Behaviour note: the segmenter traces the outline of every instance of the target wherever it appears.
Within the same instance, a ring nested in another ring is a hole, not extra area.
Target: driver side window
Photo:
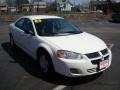
[[[24,31],[30,31],[34,33],[34,31],[32,23],[29,19],[25,19],[25,21],[23,27]]]

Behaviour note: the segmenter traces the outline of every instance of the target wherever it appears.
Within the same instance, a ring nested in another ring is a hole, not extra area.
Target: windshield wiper
[[[75,34],[79,34],[81,32],[77,32],[70,31],[68,32],[55,33],[45,33],[40,36],[57,36],[64,35]]]
[[[61,33],[46,33],[42,34],[42,36],[52,36],[61,35]]]
[[[75,34],[79,34],[81,32],[70,31],[68,32],[63,32],[66,33],[70,33]]]

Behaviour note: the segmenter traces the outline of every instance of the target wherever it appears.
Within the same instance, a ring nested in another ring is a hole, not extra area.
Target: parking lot
[[[36,64],[36,62],[21,50],[18,50],[14,52],[11,49],[9,42],[9,30],[8,32],[9,26],[9,22],[0,22],[0,90],[62,90],[60,89],[65,90],[119,90],[120,88],[120,23],[115,23],[104,21],[98,21],[100,22],[92,21],[86,22],[72,21],[78,25],[80,25],[82,31],[85,31],[95,35],[99,37],[105,41],[109,46],[111,49],[113,54],[113,58],[111,67],[102,74],[100,75],[96,75],[84,77],[73,78],[69,78],[56,74],[52,76],[46,77],[42,75],[39,71],[39,69]]]

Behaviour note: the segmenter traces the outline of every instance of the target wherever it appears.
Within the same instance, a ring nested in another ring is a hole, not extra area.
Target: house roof
[[[25,7],[29,7],[33,5],[31,4],[24,4],[21,6]]]
[[[7,3],[0,3],[0,6],[4,7],[2,6],[7,6]]]
[[[90,4],[98,5],[103,4],[107,4],[109,2],[105,1],[90,1]]]
[[[33,4],[46,4],[46,2],[43,2],[39,1],[37,2],[33,2]]]
[[[68,3],[72,5],[73,7],[73,4],[68,0]]]
[[[61,2],[56,2],[59,4],[66,5],[64,4],[69,4],[73,6],[73,4],[68,0],[67,1],[63,3]]]

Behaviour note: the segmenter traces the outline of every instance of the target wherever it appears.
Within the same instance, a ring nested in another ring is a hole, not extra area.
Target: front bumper
[[[70,77],[74,77],[85,76],[95,74],[103,71],[107,69],[111,64],[112,55],[110,49],[108,54],[109,56],[107,60],[109,61],[107,66],[105,68],[101,69],[100,70],[100,65],[101,59],[100,58],[95,60],[98,62],[96,63],[91,62],[94,61],[89,59],[87,57],[85,56],[84,55],[84,59],[78,60],[69,60],[63,59],[57,60],[55,67],[56,72],[57,72],[63,75]]]

